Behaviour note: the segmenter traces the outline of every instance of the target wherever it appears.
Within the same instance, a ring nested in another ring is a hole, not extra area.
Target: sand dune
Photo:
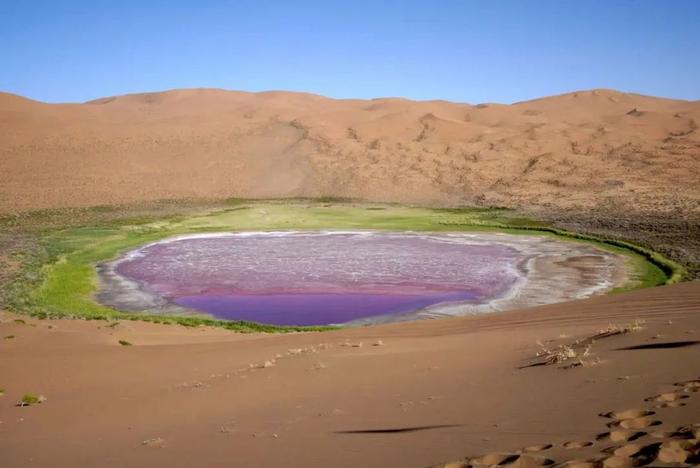
[[[696,129],[700,118],[700,103],[664,99],[605,90],[584,91],[508,105],[496,104],[469,105],[439,101],[413,101],[397,98],[366,100],[336,100],[309,94],[281,92],[250,93],[208,89],[190,89],[102,98],[82,104],[47,104],[0,92],[0,213],[34,209],[120,203],[168,198],[337,196],[399,202],[484,204],[535,207],[699,211],[700,137]]]
[[[39,320],[0,311],[0,464],[10,467],[139,466],[416,466],[541,466],[580,460],[579,467],[698,464],[700,409],[700,283],[694,282],[504,313],[287,335],[239,334],[224,330],[135,322]],[[503,205],[563,214],[574,230],[594,229],[649,243],[679,260],[696,265],[695,219],[700,212],[700,104],[603,90],[583,91],[512,104],[468,104],[400,99],[336,100],[310,94],[281,92],[250,93],[208,89],[189,89],[102,98],[82,104],[48,104],[0,92],[0,214],[31,210],[187,198],[333,196],[427,204]],[[28,406],[16,406],[28,392],[46,398]],[[646,220],[639,212],[655,213]]]
[[[0,444],[4,467],[143,466],[252,466],[423,467],[461,459],[453,466],[514,462],[517,467],[578,460],[592,462],[580,466],[633,466],[697,460],[697,425],[700,421],[700,288],[697,282],[499,314],[290,335],[241,335],[220,329],[175,327],[135,322],[43,321],[2,313],[0,325],[1,349]],[[28,392],[47,397],[43,403],[24,407],[13,406]],[[118,340],[127,340],[133,346],[119,346]]]

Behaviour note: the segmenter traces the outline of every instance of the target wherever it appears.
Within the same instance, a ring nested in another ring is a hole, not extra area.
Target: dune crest
[[[513,104],[461,104],[442,101],[414,101],[398,98],[336,100],[312,94],[276,91],[252,93],[214,89],[187,89],[100,98],[83,104],[48,104],[0,92],[0,212],[132,202],[168,198],[338,196],[380,201],[498,205],[533,207],[699,211],[700,195],[695,183],[700,179],[698,123],[700,119],[700,103],[657,98],[608,90],[582,91]]]

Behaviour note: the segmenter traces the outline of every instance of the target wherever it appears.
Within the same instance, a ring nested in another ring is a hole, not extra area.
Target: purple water
[[[281,325],[322,325],[332,323],[342,323],[378,315],[393,314],[412,311],[438,303],[475,299],[474,293],[466,292],[449,292],[432,294],[321,294],[315,293],[279,294],[265,294],[203,295],[179,297],[174,301],[178,304],[193,309],[205,311],[217,317],[233,320],[242,320]]]
[[[153,244],[131,253],[116,266],[119,274],[140,284],[144,290],[179,305],[207,313],[218,318],[284,325],[315,325],[334,324],[383,315],[404,313],[447,302],[482,302],[506,293],[521,276],[517,264],[523,257],[517,250],[500,244],[476,242],[464,236],[390,233],[343,233],[296,232],[292,233],[245,233],[204,237],[192,237]]]

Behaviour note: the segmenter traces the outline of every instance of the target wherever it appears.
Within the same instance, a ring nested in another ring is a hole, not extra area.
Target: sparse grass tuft
[[[118,343],[123,346],[132,346],[132,343],[129,342],[125,340],[119,340]]]
[[[547,346],[539,340],[536,343],[539,349],[535,356],[540,360],[534,365],[549,365],[564,364],[563,368],[584,367],[598,364],[601,361],[591,353],[592,346],[597,340],[623,334],[639,331],[643,329],[644,320],[636,319],[629,324],[621,326],[614,324],[609,325],[592,336],[582,339],[576,340],[569,344],[561,344],[555,347],[551,348]],[[559,337],[567,337],[567,335],[562,335]]]
[[[574,360],[580,362],[591,355],[591,345],[589,344],[580,348],[564,344],[553,348],[548,348],[545,344],[538,340],[537,344],[540,348],[536,355],[539,358],[543,359],[542,363],[545,365],[551,365],[563,363]]]
[[[7,335],[6,337],[5,335],[3,339],[8,340],[14,339],[16,337],[13,335]]]
[[[644,321],[639,319],[635,319],[634,321],[626,325],[621,326],[614,324],[609,324],[606,328],[599,330],[597,334],[590,338],[591,341],[612,336],[634,332],[639,331],[643,329]]]
[[[36,404],[40,404],[47,400],[43,395],[36,395],[28,393],[23,396],[18,406],[28,406]]]

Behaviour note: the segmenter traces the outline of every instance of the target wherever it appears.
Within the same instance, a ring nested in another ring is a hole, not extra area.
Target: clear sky
[[[361,97],[400,96],[417,99],[443,99],[465,102],[510,102],[583,89],[604,88],[695,100],[700,99],[700,0],[502,0],[403,0],[258,0],[254,1],[104,0],[0,0],[0,90],[52,102],[86,101],[100,96],[188,87],[212,87],[252,91],[275,90],[306,91],[334,97]]]

